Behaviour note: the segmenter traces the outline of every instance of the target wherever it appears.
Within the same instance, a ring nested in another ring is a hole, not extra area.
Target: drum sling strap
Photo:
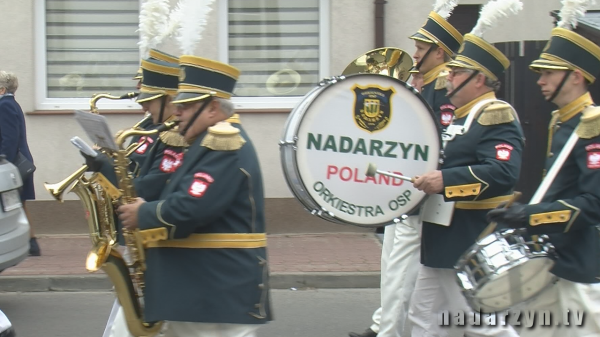
[[[574,130],[559,155],[542,181],[540,185],[530,200],[529,204],[536,204],[540,202],[544,196],[568,157],[572,151],[579,138],[575,130]]]

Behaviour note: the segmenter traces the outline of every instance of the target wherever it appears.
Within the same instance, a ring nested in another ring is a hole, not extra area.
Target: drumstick
[[[409,177],[379,170],[378,171],[376,165],[372,163],[369,163],[366,173],[366,176],[373,177],[374,177],[376,173],[379,174],[395,178],[406,181],[413,182],[414,182],[414,178]]]
[[[484,230],[479,236],[477,241],[479,241],[492,233],[496,229],[497,223],[495,222],[491,222]],[[518,199],[519,199],[522,194],[521,192],[515,191],[512,197],[506,204],[503,208],[508,208]]]

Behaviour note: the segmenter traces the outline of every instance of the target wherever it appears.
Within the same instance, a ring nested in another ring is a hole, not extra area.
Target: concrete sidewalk
[[[319,233],[317,234],[276,234],[268,235],[268,253],[270,261],[271,281],[272,288],[278,289],[299,288],[379,288],[381,244],[374,233]],[[112,286],[109,280],[101,271],[93,274],[87,272],[84,265],[91,243],[87,235],[77,234],[72,235],[63,234],[59,235],[37,235],[42,253],[42,257],[29,257],[19,265],[8,269],[0,274],[0,291],[90,291],[109,290]]]

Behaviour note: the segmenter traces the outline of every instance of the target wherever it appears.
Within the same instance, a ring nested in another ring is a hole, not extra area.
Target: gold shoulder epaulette
[[[600,135],[600,107],[589,107],[583,111],[582,115],[581,120],[576,130],[578,136],[583,139],[589,139],[594,138]]]
[[[216,124],[208,129],[208,133],[202,141],[201,146],[203,146],[218,151],[234,151],[240,149],[246,141],[244,139],[240,134],[240,130],[232,126],[229,122],[224,121]]]
[[[511,106],[507,104],[493,104],[484,108],[484,109],[479,115],[477,121],[480,124],[485,126],[502,124],[509,123],[515,120],[512,110]]]
[[[449,72],[449,71],[447,68],[439,73],[434,86],[434,90],[439,90],[446,89],[447,79]]]
[[[183,136],[179,133],[179,132],[178,126],[173,129],[161,132],[159,135],[160,140],[164,143],[169,146],[176,147],[186,147],[190,145],[185,141],[185,140]]]
[[[226,122],[237,124],[241,124],[240,117],[239,119],[239,114],[236,113],[226,120]]]

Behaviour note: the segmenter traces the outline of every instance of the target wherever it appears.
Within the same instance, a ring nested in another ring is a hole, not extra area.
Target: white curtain
[[[139,66],[138,32],[139,0],[46,0],[47,96],[48,98],[67,98],[90,97],[95,93],[104,92],[118,95],[134,90],[136,83],[132,78]]]
[[[320,81],[319,74],[319,0],[229,0],[228,19],[229,63],[242,71],[235,93],[238,96],[297,96],[304,95]]]

